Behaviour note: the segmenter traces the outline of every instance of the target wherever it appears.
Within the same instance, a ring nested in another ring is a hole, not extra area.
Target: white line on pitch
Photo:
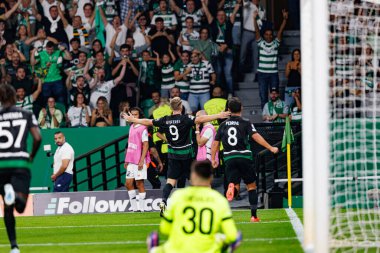
[[[152,223],[148,224],[114,224],[94,225],[82,225],[62,226],[41,226],[25,227],[19,226],[21,227],[17,227],[17,230],[26,229],[56,229],[58,228],[62,229],[85,228],[96,228],[117,227],[130,227],[151,226],[159,226],[159,223]],[[279,220],[277,221],[272,221],[255,223],[249,222],[236,222],[236,224],[250,224],[254,225],[259,224],[283,223],[288,223],[291,221],[287,221]],[[5,228],[1,226],[0,230],[5,230]]]
[[[293,209],[289,208],[285,210],[289,218],[292,225],[294,231],[301,245],[303,244],[303,242],[304,230],[303,225],[300,220],[296,213],[295,213]]]
[[[20,247],[47,247],[68,246],[79,246],[100,245],[118,245],[139,244],[144,244],[147,242],[143,241],[138,240],[134,241],[125,241],[103,242],[89,242],[67,243],[45,243],[23,244],[19,244]],[[245,242],[260,241],[276,241],[291,240],[295,240],[298,238],[294,237],[281,237],[279,238],[251,238],[242,240]],[[9,247],[9,244],[0,244],[0,248],[5,247]]]

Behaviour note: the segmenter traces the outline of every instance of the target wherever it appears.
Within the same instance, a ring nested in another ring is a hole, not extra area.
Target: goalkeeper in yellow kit
[[[161,246],[158,246],[158,233],[154,232],[149,235],[147,239],[148,249],[149,253],[195,253],[210,253],[231,252],[241,243],[241,233],[237,231],[236,225],[232,218],[232,213],[228,203],[224,196],[211,188],[212,174],[212,164],[208,161],[202,161],[194,162],[191,168],[191,180],[192,186],[187,188],[175,191],[170,199],[169,205],[162,218],[160,226],[160,233],[168,235],[168,241]]]

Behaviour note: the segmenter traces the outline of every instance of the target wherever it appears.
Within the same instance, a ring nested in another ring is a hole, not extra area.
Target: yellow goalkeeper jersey
[[[168,241],[162,246],[165,253],[192,253],[196,252],[201,253],[220,253],[223,244],[229,244],[235,241],[238,235],[236,225],[232,218],[232,213],[227,201],[219,192],[207,187],[190,187],[175,191],[170,199],[170,202],[162,220],[160,226],[160,232],[169,236]]]

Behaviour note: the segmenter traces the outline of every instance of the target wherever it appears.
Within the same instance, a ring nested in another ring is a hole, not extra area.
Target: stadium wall
[[[71,144],[75,151],[75,156],[77,157],[103,145],[116,139],[128,133],[129,129],[128,127],[107,127],[103,128],[73,128],[53,129],[41,130],[42,138],[42,145],[51,145],[52,150],[52,154],[54,154],[56,147],[54,140],[54,132],[61,131],[65,134],[67,142]],[[31,187],[49,187],[51,190],[53,185],[50,179],[53,170],[51,166],[53,162],[53,156],[49,157],[48,158],[42,147],[40,148],[37,154],[32,167],[32,178]],[[29,145],[31,149],[32,140],[29,135]],[[83,191],[88,189],[79,189]],[[93,168],[97,170],[101,168]],[[112,150],[108,151],[112,153]]]

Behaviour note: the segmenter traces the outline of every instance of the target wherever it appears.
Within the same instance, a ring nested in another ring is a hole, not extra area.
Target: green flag
[[[105,30],[101,15],[99,9],[99,8],[103,8],[100,6],[96,6],[95,9],[95,28],[97,40],[98,38],[102,44],[103,47],[105,47],[105,43],[104,32]]]
[[[284,133],[283,137],[282,142],[281,148],[283,152],[285,152],[287,147],[287,144],[292,144],[294,142],[294,138],[290,124],[289,117],[286,117],[286,121]]]

